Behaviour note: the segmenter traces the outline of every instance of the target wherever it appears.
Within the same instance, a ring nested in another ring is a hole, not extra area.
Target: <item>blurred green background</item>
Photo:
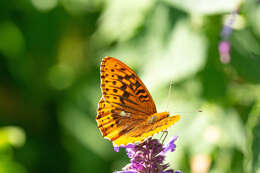
[[[99,65],[103,56],[113,56],[123,61],[137,72],[150,91],[159,111],[169,111],[173,114],[180,112],[181,120],[169,130],[169,136],[178,135],[177,150],[166,157],[172,168],[194,173],[260,173],[260,21],[260,3],[254,0],[248,0],[241,4],[241,13],[236,16],[233,33],[230,37],[231,49],[231,61],[227,64],[221,63],[217,45],[221,40],[220,34],[228,14],[239,6],[240,0],[202,0],[198,1],[182,0],[0,0],[0,173],[55,173],[110,172],[121,169],[129,161],[124,150],[115,153],[110,142],[102,137],[97,128],[95,119],[98,100],[101,96],[99,73]],[[173,81],[172,93],[167,100],[170,81]]]

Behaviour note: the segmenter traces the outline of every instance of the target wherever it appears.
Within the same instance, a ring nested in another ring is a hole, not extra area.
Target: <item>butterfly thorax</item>
[[[159,113],[155,113],[149,116],[148,119],[147,118],[149,124],[151,124],[155,122],[160,121],[165,118],[169,117],[169,112],[163,112]]]

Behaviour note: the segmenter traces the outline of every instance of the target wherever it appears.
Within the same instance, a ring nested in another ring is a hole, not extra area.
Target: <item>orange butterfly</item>
[[[98,109],[98,114],[96,118],[99,129],[104,137],[113,142],[113,146],[124,146],[130,143],[141,142],[157,133],[165,130],[180,119],[180,115],[175,115],[170,117],[168,112],[157,113],[155,104],[148,90],[138,76],[126,65],[120,61],[112,57],[105,57],[102,61],[100,69],[101,73],[101,87],[103,96],[99,102]]]

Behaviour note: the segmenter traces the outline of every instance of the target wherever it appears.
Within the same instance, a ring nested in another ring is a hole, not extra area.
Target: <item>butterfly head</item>
[[[169,112],[163,112],[159,113],[155,113],[150,116],[149,115],[148,122],[150,124],[152,124],[153,123],[161,120],[168,117],[169,116]]]

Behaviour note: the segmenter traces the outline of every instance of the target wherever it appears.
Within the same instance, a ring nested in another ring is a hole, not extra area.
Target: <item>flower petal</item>
[[[132,171],[126,170],[128,171],[117,171],[112,173],[139,173],[136,171]]]
[[[182,171],[178,170],[173,173],[184,173]]]
[[[164,150],[160,153],[163,154],[164,154],[169,151],[173,152],[176,148],[176,145],[173,143],[177,140],[178,136],[173,136],[169,142],[170,143],[168,143],[164,146]]]
[[[115,152],[119,152],[119,147],[115,146],[114,145],[114,150]]]
[[[159,172],[162,173],[175,173],[172,169],[171,170],[163,171]]]

